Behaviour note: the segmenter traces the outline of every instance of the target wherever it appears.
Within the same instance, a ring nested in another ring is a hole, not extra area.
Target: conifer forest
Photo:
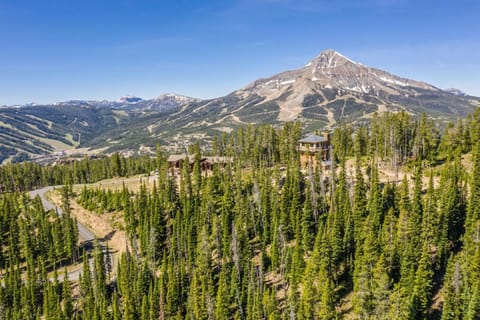
[[[331,132],[332,169],[322,169],[321,158],[302,166],[297,143],[305,135],[300,122],[286,123],[283,127],[249,126],[216,136],[207,147],[200,142],[189,146],[188,160],[175,170],[169,165],[167,153],[159,146],[155,157],[125,158],[119,155],[48,166],[28,162],[0,166],[0,319],[94,319],[98,320],[139,319],[237,319],[242,320],[265,319],[480,319],[480,109],[468,117],[449,124],[439,125],[425,115],[416,117],[404,112],[378,114],[366,125],[340,125]],[[80,240],[74,203],[99,216],[114,213],[121,217],[117,228],[126,234],[125,251],[113,256],[99,240],[86,242]],[[101,180],[153,174],[157,177],[153,186],[129,189],[128,185],[112,190],[91,185]],[[43,208],[40,197],[30,198],[27,191],[55,185],[63,214]],[[205,172],[199,163],[203,155],[222,156],[233,160]],[[74,278],[69,271],[73,265],[80,266],[80,275]],[[380,173],[388,167],[392,174],[388,179]]]

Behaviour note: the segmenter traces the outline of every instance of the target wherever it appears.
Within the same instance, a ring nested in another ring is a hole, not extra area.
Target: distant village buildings
[[[325,132],[321,135],[313,134],[313,133],[300,140],[299,141],[298,149],[300,156],[300,160],[302,168],[306,168],[310,164],[313,166],[320,164],[323,170],[331,169],[332,165],[331,143],[330,138],[330,132]]]

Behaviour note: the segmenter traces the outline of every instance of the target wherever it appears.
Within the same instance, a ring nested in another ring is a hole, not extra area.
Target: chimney
[[[330,142],[330,132],[328,131],[324,131],[323,130],[322,135],[326,140]]]

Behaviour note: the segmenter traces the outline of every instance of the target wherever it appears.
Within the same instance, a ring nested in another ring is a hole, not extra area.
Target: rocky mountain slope
[[[480,98],[469,96],[456,89],[442,90],[426,83],[404,78],[355,62],[333,50],[326,50],[299,69],[283,72],[267,78],[259,79],[246,86],[223,97],[207,100],[201,100],[173,94],[162,95],[156,99],[144,100],[138,97],[126,96],[116,101],[69,101],[47,106],[29,106],[0,109],[0,162],[21,153],[28,155],[49,152],[67,147],[107,148],[111,151],[137,148],[141,145],[154,145],[156,141],[173,148],[181,148],[193,139],[206,138],[214,133],[231,130],[241,125],[264,123],[277,124],[295,120],[302,121],[308,130],[325,127],[333,127],[339,123],[353,121],[367,121],[374,112],[395,111],[404,110],[413,114],[426,113],[442,122],[464,116],[480,105]]]
[[[300,120],[311,126],[333,126],[339,122],[367,119],[375,112],[404,110],[416,114],[424,112],[435,118],[452,118],[465,115],[479,105],[479,98],[459,95],[457,91],[445,91],[425,83],[396,76],[384,71],[366,66],[351,60],[333,50],[326,50],[301,68],[281,73],[268,78],[260,79],[224,97],[197,103],[194,108],[186,108],[175,115],[171,120],[180,121],[187,127],[202,127],[206,125],[220,128],[234,126],[239,124],[264,122],[277,123],[285,121]]]
[[[97,108],[105,108],[134,111],[144,111],[151,110],[163,112],[176,108],[185,104],[202,101],[199,99],[193,98],[182,95],[167,93],[169,94],[163,94],[156,98],[144,100],[142,98],[129,95],[123,96],[116,101],[100,100],[102,101],[92,100],[73,100],[57,103],[54,105],[63,106],[89,106]]]

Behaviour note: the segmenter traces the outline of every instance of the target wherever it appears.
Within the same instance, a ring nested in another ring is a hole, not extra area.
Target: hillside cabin
[[[330,132],[324,132],[322,135],[312,134],[307,135],[304,139],[299,140],[298,151],[299,151],[302,168],[306,168],[309,164],[316,165],[318,160],[323,169],[326,170],[330,169],[332,165],[331,155]]]

